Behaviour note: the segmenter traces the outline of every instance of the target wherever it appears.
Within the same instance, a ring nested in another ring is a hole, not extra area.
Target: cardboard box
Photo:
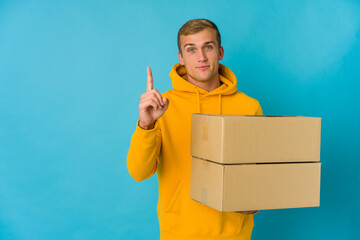
[[[293,116],[248,116],[244,115],[232,116],[218,115],[196,114],[192,114],[191,137],[191,155],[201,158],[225,164],[233,163],[254,163],[297,162],[312,162],[320,160],[320,142],[321,118]]]
[[[233,211],[259,210],[268,209],[311,207],[319,206],[320,196],[320,171],[321,163],[307,163],[245,164],[229,165],[221,164],[193,157],[191,165],[191,186],[190,195],[193,200],[209,206],[222,212]]]

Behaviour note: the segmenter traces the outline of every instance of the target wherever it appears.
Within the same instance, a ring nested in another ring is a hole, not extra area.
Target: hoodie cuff
[[[159,125],[157,120],[155,121],[154,128],[152,129],[147,130],[143,129],[139,126],[139,122],[140,120],[138,118],[135,134],[136,137],[141,139],[144,140],[150,140],[150,141],[156,138],[157,133],[159,128]]]

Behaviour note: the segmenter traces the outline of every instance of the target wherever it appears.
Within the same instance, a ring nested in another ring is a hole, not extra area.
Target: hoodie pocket
[[[182,183],[183,182],[179,181],[173,194],[169,202],[166,206],[164,210],[166,211],[164,212],[175,212],[181,210],[178,208],[180,208],[179,204],[180,202],[179,198],[181,195],[182,187]]]

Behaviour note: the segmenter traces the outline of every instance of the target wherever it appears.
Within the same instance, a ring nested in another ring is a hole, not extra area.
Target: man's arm
[[[139,120],[137,124],[136,130],[132,137],[130,147],[127,158],[127,164],[130,175],[137,181],[141,181],[152,176],[155,172],[159,163],[159,157],[161,145],[161,132],[156,120],[161,117],[168,108],[169,102],[166,98],[161,96],[159,92],[155,89],[153,89],[153,80],[151,70],[148,66],[147,71],[147,89],[145,93],[141,95],[141,98],[139,106]]]
[[[141,181],[145,179],[149,178],[155,173],[157,168],[159,164],[159,157],[161,145],[161,133],[157,123],[155,123],[154,129],[145,130],[140,127],[138,122],[136,129],[131,139],[131,143],[127,157],[127,164],[128,170],[131,176],[137,181]]]

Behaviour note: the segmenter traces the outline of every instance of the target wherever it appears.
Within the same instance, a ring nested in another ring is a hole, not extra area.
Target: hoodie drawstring
[[[197,87],[195,87],[197,95],[198,111],[198,113],[201,113],[200,99],[200,95],[199,91]],[[222,95],[220,92],[219,97],[219,109],[218,107],[219,111],[219,115],[223,114],[222,113]]]
[[[221,99],[222,101],[221,96],[221,92],[219,95],[219,114],[220,116],[222,112],[222,108]]]
[[[198,113],[201,113],[200,102],[200,98],[199,91],[197,87],[195,87],[197,94],[198,109]]]

